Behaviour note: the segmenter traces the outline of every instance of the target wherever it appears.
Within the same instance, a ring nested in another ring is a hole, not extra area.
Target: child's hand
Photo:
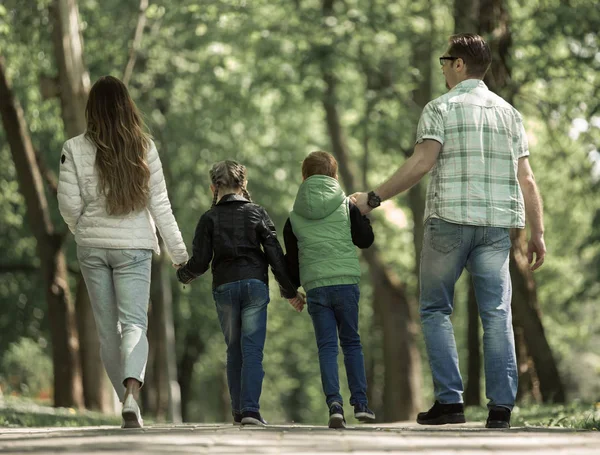
[[[187,263],[183,263],[179,264],[172,264],[175,269],[178,270],[186,264]]]
[[[292,306],[297,312],[301,312],[303,310],[305,303],[304,295],[300,293],[298,293],[295,298],[289,299],[288,300],[289,302]]]

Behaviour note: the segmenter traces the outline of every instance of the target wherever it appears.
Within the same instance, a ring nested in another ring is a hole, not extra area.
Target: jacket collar
[[[232,193],[224,195],[218,202],[217,205],[233,202],[251,202],[247,200],[247,199],[240,195],[233,193]]]

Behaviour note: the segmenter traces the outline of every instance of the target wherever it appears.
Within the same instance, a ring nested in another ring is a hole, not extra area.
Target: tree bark
[[[89,76],[83,60],[83,41],[81,35],[78,9],[76,0],[54,0],[50,10],[53,26],[52,34],[58,71],[58,77],[54,79],[58,85],[57,90],[45,92],[52,93],[59,97],[61,104],[61,113],[66,135],[69,139],[86,131],[85,109],[90,86]],[[109,412],[114,411],[112,395],[108,396],[109,382],[104,370],[99,354],[99,342],[88,294],[83,277],[79,276],[77,287],[76,303],[79,338],[82,351],[82,372],[84,383],[84,395],[86,408]]]
[[[137,53],[141,43],[146,20],[146,10],[148,6],[148,0],[140,0],[138,19],[131,46],[129,52],[129,57],[124,71],[123,82],[127,87],[131,78],[137,57]]]
[[[34,150],[21,106],[14,96],[9,82],[6,77],[4,60],[0,56],[0,113],[13,158],[21,192],[25,198],[30,226],[37,242],[37,251],[41,264],[49,315],[52,344],[54,375],[54,406],[81,408],[83,401],[79,355],[79,350],[73,305],[67,279],[66,259],[61,249],[62,237],[56,233],[52,223],[44,189],[42,175],[37,164]]]
[[[194,328],[189,330],[185,338],[183,354],[180,361],[178,371],[178,380],[181,392],[181,409],[182,419],[185,423],[190,420],[188,405],[192,395],[192,384],[194,369],[196,363],[204,351],[205,347],[199,332]]]
[[[528,355],[533,359],[534,368],[522,368],[530,363],[527,358],[519,358],[520,371],[527,371],[529,375],[537,371],[537,376],[522,384],[534,384],[539,380],[539,389],[544,402],[565,402],[564,388],[559,374],[557,365],[546,337],[541,319],[537,297],[535,280],[527,262],[526,230],[512,230],[511,236],[512,242],[510,269],[513,287],[512,307],[513,311],[513,324],[516,332],[522,333]],[[479,15],[479,33],[487,37],[492,53],[492,65],[484,80],[491,90],[499,94],[504,94],[504,98],[512,104],[515,92],[511,85],[510,49],[512,42],[509,13],[504,0],[480,0]],[[524,349],[521,345],[521,356]],[[536,391],[531,390],[533,397]]]
[[[181,397],[180,386],[177,379],[177,366],[172,305],[172,296],[169,266],[165,261],[163,256],[155,256],[152,265],[151,303],[152,309],[150,315],[149,334],[152,338],[151,353],[153,360],[153,377],[156,382],[150,386],[155,386],[155,402],[151,406],[158,418],[166,419],[171,422],[178,423],[182,422],[181,413]],[[165,249],[161,240],[161,249]]]

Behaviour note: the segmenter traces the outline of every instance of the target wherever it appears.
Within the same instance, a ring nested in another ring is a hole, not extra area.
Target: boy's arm
[[[286,250],[285,258],[292,282],[298,287],[300,287],[299,258],[298,241],[293,231],[290,219],[288,218],[284,227],[284,231],[283,231]]]
[[[370,221],[366,216],[362,215],[358,207],[351,202],[349,204],[351,227],[351,234],[353,243],[358,247],[362,249],[369,248],[374,241],[374,235]]]
[[[193,243],[193,254],[191,259],[182,267],[177,270],[177,276],[179,281],[185,284],[190,282],[207,271],[213,256],[212,237],[211,221],[205,213],[200,219],[196,228]]]
[[[259,237],[263,246],[269,264],[277,281],[280,286],[282,296],[287,299],[296,297],[297,293],[297,288],[291,280],[287,269],[284,255],[280,244],[277,238],[276,229],[267,212],[261,207],[262,216],[262,220],[257,226]]]

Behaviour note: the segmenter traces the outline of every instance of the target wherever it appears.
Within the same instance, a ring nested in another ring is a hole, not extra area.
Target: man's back
[[[428,190],[425,218],[435,217],[459,224],[522,228],[525,224],[524,201],[517,179],[518,159],[529,154],[521,115],[511,105],[489,90],[480,79],[468,79],[458,84],[454,89],[431,102],[424,109],[417,132],[417,142],[427,139],[436,140],[443,145],[436,164],[431,171],[431,179]]]

